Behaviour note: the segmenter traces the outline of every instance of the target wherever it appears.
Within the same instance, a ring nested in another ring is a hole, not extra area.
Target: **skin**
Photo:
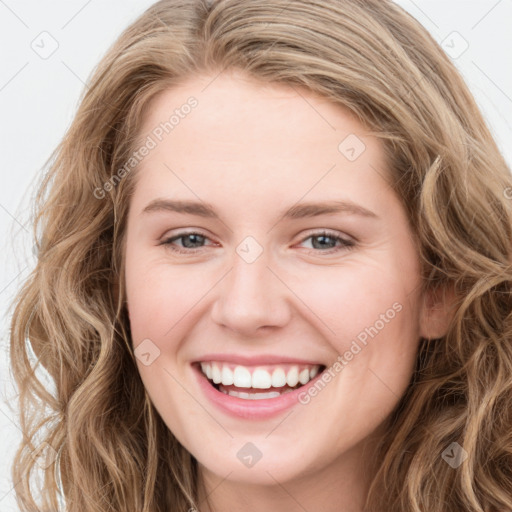
[[[218,76],[198,76],[156,97],[144,120],[141,136],[145,137],[192,95],[200,102],[140,163],[129,211],[125,245],[127,302],[134,348],[146,339],[161,352],[149,366],[137,359],[138,371],[153,403],[170,430],[198,461],[202,483],[200,510],[282,511],[362,511],[368,485],[378,461],[372,456],[375,441],[382,435],[382,425],[402,396],[411,378],[420,337],[440,337],[447,327],[446,308],[434,298],[421,293],[420,263],[416,244],[402,203],[389,186],[382,145],[346,110],[306,90],[280,85],[263,85],[238,73],[226,72]],[[265,354],[296,356],[329,365],[346,352],[357,335],[373,324],[397,302],[402,308],[307,406],[298,404],[274,418],[254,421],[228,416],[207,400],[198,385],[190,363],[208,353]],[[279,220],[281,211],[301,201],[350,200],[376,213],[378,219],[340,213],[300,219]],[[222,220],[168,211],[142,212],[147,204],[157,198],[201,201],[212,204]],[[253,263],[246,263],[235,250],[246,236],[253,236],[264,250]],[[357,159],[350,161],[338,149],[338,144],[353,133],[367,146]],[[261,451],[263,457],[251,468],[244,467],[236,453],[249,441]],[[190,252],[180,255],[161,242],[185,230],[199,232],[207,239],[175,238],[173,247]],[[357,244],[350,249],[330,238],[323,244],[319,231],[325,229]]]

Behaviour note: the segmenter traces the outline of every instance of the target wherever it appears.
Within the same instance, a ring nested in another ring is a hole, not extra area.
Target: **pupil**
[[[192,240],[195,238],[196,239],[195,243],[200,243],[202,238],[204,238],[200,235],[194,234],[191,234],[184,236],[182,240],[185,241],[184,246],[188,248],[191,248],[188,243],[188,241]],[[192,244],[194,244],[194,241],[192,241]],[[197,240],[199,237],[199,241]]]
[[[315,240],[319,239],[323,239],[325,242],[326,238],[327,240],[331,239],[332,241],[332,237],[325,235],[321,235],[319,236],[313,237],[313,245],[316,249],[317,248],[319,247],[315,247]],[[325,244],[321,244],[320,243],[319,248],[325,248],[326,245]]]

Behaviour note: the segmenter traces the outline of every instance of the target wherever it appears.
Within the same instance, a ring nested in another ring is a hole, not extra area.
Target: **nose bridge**
[[[212,314],[214,321],[233,330],[252,332],[260,327],[281,326],[287,321],[289,313],[286,298],[286,288],[268,267],[272,265],[270,255],[251,237],[247,237],[236,249],[230,261],[231,269],[227,276],[223,279],[213,308]]]

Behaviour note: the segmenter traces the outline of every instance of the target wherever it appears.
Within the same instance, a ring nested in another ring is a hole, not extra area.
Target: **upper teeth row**
[[[296,386],[299,382],[303,385],[316,376],[320,368],[320,365],[315,365],[308,368],[299,369],[298,365],[291,366],[287,371],[281,367],[277,367],[270,372],[263,368],[255,368],[252,373],[248,368],[238,365],[232,370],[228,364],[212,362],[201,362],[201,368],[203,373],[216,384],[231,385],[243,388],[250,388],[267,389],[271,387],[282,387],[286,385],[292,387]]]

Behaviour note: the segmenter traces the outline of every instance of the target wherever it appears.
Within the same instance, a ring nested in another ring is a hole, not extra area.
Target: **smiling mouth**
[[[282,395],[293,391],[305,385],[316,376],[326,369],[326,365],[316,364],[292,364],[264,365],[252,367],[222,362],[210,361],[196,364],[202,373],[216,390],[230,396],[250,400],[276,398]]]

